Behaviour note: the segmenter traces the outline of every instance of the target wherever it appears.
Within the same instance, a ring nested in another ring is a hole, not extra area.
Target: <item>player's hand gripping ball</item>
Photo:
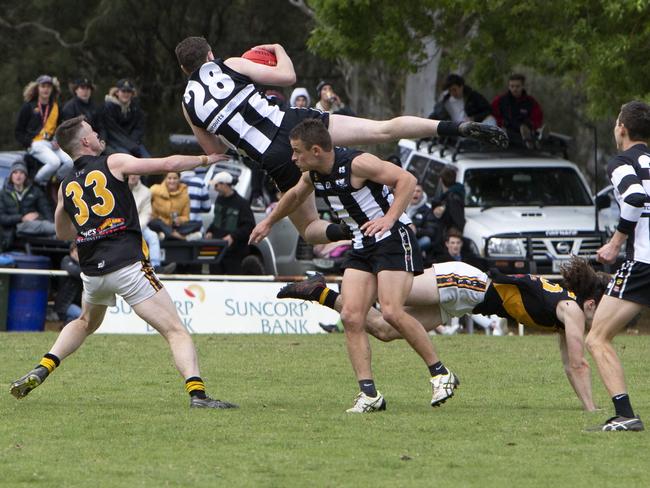
[[[276,66],[277,60],[275,54],[265,49],[258,48],[254,48],[249,50],[242,54],[242,57],[256,63],[271,66]]]

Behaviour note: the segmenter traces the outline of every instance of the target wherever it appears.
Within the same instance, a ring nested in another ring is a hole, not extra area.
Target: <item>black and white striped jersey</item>
[[[384,216],[388,211],[394,199],[391,191],[386,185],[366,180],[361,188],[354,188],[351,183],[351,168],[353,160],[363,152],[343,147],[334,147],[335,161],[331,173],[326,175],[311,171],[310,176],[315,189],[316,196],[323,198],[334,213],[349,226],[353,234],[353,249],[362,249],[386,238],[396,231],[397,227],[410,224],[411,220],[404,212],[391,231],[384,233],[380,238],[364,236],[360,228],[364,223]]]
[[[646,144],[637,144],[616,156],[608,163],[608,175],[614,187],[614,193],[620,208],[620,217],[617,230],[628,235],[627,245],[627,259],[640,262],[650,263],[650,153]]]
[[[190,76],[184,93],[183,102],[192,123],[196,126],[222,137],[229,145],[259,162],[277,133],[285,114],[278,106],[270,104],[250,78],[229,68],[220,60],[206,62]]]

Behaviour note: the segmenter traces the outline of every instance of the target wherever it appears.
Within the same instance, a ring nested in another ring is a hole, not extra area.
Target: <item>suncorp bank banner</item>
[[[338,319],[338,313],[314,303],[297,300],[276,299],[276,293],[287,283],[275,282],[209,282],[163,281],[165,288],[171,296],[182,322],[190,333],[248,333],[271,334],[306,334],[323,332],[318,323],[335,323]],[[96,333],[129,333],[140,334],[155,333],[154,329],[139,318],[125,301],[118,296],[116,306],[108,309],[103,323]],[[338,285],[327,285],[333,288],[338,290]]]

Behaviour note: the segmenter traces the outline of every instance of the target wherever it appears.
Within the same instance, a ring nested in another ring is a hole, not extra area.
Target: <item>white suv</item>
[[[399,147],[402,166],[416,176],[429,196],[439,195],[442,191],[438,173],[448,164],[457,170],[457,181],[463,184],[465,189],[465,219],[464,236],[472,242],[476,252],[487,260],[489,265],[507,273],[557,273],[561,264],[574,254],[594,261],[596,251],[605,241],[616,225],[617,214],[611,211],[607,197],[596,199],[589,190],[586,180],[576,165],[561,157],[527,151],[489,151],[474,145],[458,145],[452,147],[411,140],[400,140]],[[599,210],[597,219],[596,200],[604,210]]]

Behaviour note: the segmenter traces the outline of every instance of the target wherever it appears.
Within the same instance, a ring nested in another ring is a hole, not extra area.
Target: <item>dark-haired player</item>
[[[614,128],[614,136],[620,153],[608,163],[608,175],[615,189],[615,195],[621,211],[617,229],[610,241],[597,251],[599,261],[610,264],[615,262],[622,245],[626,242],[626,260],[615,275],[597,309],[592,329],[587,337],[587,346],[595,361],[604,384],[612,398],[616,414],[597,429],[605,431],[643,431],[645,426],[632,409],[621,363],[611,343],[615,335],[646,306],[650,306],[650,152],[646,143],[650,138],[650,105],[640,101],[632,101],[622,106]]]
[[[575,257],[561,270],[564,281],[561,285],[533,275],[504,275],[493,271],[489,276],[477,268],[461,262],[437,263],[415,278],[410,292],[406,300],[407,310],[429,331],[453,317],[473,313],[496,315],[513,320],[526,326],[558,331],[559,335],[559,345],[566,375],[585,410],[592,411],[596,409],[593,401],[589,366],[584,356],[584,328],[590,324],[597,304],[603,294],[610,277],[604,273],[596,273],[585,260]],[[317,301],[338,311],[342,309],[342,302],[337,293],[327,287],[322,276],[318,275],[308,280],[287,285],[278,294],[278,298],[293,298]],[[377,310],[371,308],[366,319],[366,330],[381,341],[390,341],[401,338],[400,333],[388,324]]]
[[[459,379],[440,362],[434,348],[421,324],[404,310],[404,302],[413,282],[413,275],[422,273],[422,262],[416,239],[409,227],[410,220],[404,211],[410,202],[416,183],[415,176],[368,153],[334,146],[326,128],[319,120],[305,120],[292,129],[290,137],[295,163],[304,174],[297,184],[283,195],[274,211],[257,225],[251,234],[251,242],[258,242],[268,234],[272,226],[307,199],[315,191],[350,228],[353,235],[352,249],[343,265],[344,271],[342,287],[343,305],[340,315],[344,324],[348,352],[360,389],[350,413],[362,413],[385,409],[385,400],[375,387],[371,367],[371,352],[368,337],[364,329],[366,313],[378,297],[384,319],[400,332],[425,363],[428,369],[433,392],[431,406],[438,406],[453,396]]]
[[[271,105],[261,93],[260,86],[289,86],[295,84],[296,76],[292,62],[282,46],[275,44],[256,46],[275,53],[277,66],[262,65],[240,57],[216,59],[207,41],[201,37],[187,37],[176,46],[176,55],[181,68],[189,77],[183,100],[183,112],[199,143],[206,153],[223,153],[229,147],[242,151],[262,166],[275,181],[280,191],[286,192],[300,180],[300,172],[291,159],[291,148],[289,142],[289,131],[302,120],[314,118],[321,120],[328,129],[335,145],[373,144],[405,138],[418,138],[438,135],[474,137],[500,146],[507,146],[508,140],[504,131],[494,126],[472,122],[457,123],[406,116],[380,121],[327,113],[307,108],[289,108],[285,110],[276,105]],[[290,218],[302,236],[313,245],[350,238],[342,227],[319,219],[312,195],[304,203],[293,211]]]
[[[82,310],[79,318],[67,324],[49,351],[35,368],[11,384],[10,393],[20,399],[42,383],[66,357],[75,352],[89,336],[101,325],[108,306],[115,306],[115,294],[122,296],[136,314],[158,331],[168,341],[176,367],[185,380],[185,388],[190,396],[190,406],[196,408],[237,408],[234,404],[212,399],[206,395],[204,383],[200,376],[196,351],[191,337],[181,322],[171,298],[156,276],[148,260],[146,245],[143,240],[135,201],[127,182],[127,175],[161,173],[186,170],[225,159],[219,153],[206,156],[175,156],[139,159],[127,154],[116,153],[109,156],[100,156],[105,146],[82,115],[64,122],[57,128],[56,138],[60,145],[74,160],[73,169],[60,185],[55,218],[57,238],[76,241],[83,284]]]

